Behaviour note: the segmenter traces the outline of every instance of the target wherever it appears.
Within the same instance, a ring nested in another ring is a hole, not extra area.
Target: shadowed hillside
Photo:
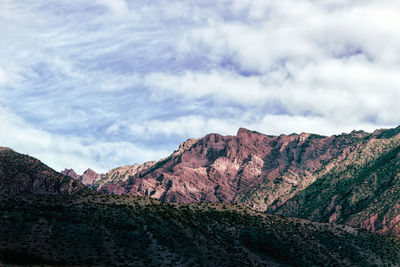
[[[146,198],[138,197],[94,195],[85,196],[51,195],[45,196],[34,195],[13,199],[2,197],[0,203],[0,216],[2,223],[0,231],[0,253],[3,263],[68,264],[153,266],[162,265],[174,266],[178,265],[191,266],[205,265],[212,266],[264,266],[285,264],[306,266],[315,265],[352,266],[392,264],[400,262],[400,243],[396,241],[345,226],[315,223],[299,219],[292,219],[255,212],[243,207],[221,204],[169,204]]]
[[[27,155],[20,154],[15,152],[10,148],[0,147],[0,194],[14,195],[34,193],[47,194],[69,193],[87,192],[92,190],[87,188],[81,183],[69,177],[67,177],[55,171],[36,159]]]

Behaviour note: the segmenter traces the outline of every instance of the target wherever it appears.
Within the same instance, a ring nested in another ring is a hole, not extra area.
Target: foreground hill
[[[81,182],[68,179],[50,169],[35,159],[6,149],[0,160],[1,171],[0,178],[0,186],[3,190],[0,196],[0,265],[71,265],[134,266],[234,266],[272,266],[289,265],[304,266],[321,265],[344,266],[395,265],[400,261],[400,241],[346,226],[319,223],[267,214],[251,210],[243,206],[214,203],[195,203],[189,204],[167,203],[145,197],[104,195],[85,189]],[[21,185],[23,190],[15,190]],[[3,188],[14,189],[9,192]]]
[[[0,261],[4,264],[98,265],[149,266],[205,266],[273,266],[286,265],[309,266],[316,265],[349,266],[394,265],[400,262],[400,245],[398,241],[345,226],[316,223],[299,219],[292,219],[256,212],[240,206],[221,204],[179,204],[163,203],[149,198],[122,196],[98,195],[75,196],[67,195],[37,195],[9,198],[0,196]]]

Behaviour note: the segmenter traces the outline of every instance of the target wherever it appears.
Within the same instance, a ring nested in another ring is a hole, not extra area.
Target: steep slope
[[[91,191],[79,182],[75,180],[60,174],[48,167],[38,160],[27,155],[20,154],[10,149],[11,148],[0,147],[0,195],[7,195],[30,194],[34,193],[41,194],[75,193]]]
[[[275,211],[280,214],[310,219],[316,221],[346,224],[389,235],[400,236],[400,137],[399,128],[386,131],[378,131],[374,133],[375,138],[368,140],[365,145],[352,152],[345,159],[337,159],[331,163],[330,170],[320,174],[315,182],[292,198],[281,206]]]
[[[223,136],[216,134],[210,134],[198,140],[191,139],[181,145],[180,149],[167,158],[128,177],[123,175],[109,183],[99,187],[99,191],[107,193],[149,196],[165,201],[188,202],[222,202],[226,203],[243,202],[259,210],[265,210],[275,200],[273,195],[268,190],[264,192],[254,191],[261,186],[267,184],[269,188],[284,187],[278,189],[283,194],[289,194],[306,187],[315,180],[312,174],[318,171],[329,161],[343,154],[348,154],[362,140],[368,137],[367,133],[355,133],[347,135],[325,137],[303,133],[299,135],[295,134],[290,135],[270,136],[240,128],[236,136]],[[262,201],[254,201],[254,194]]]
[[[315,223],[299,219],[290,219],[256,212],[240,206],[207,203],[197,204],[178,204],[164,203],[148,198],[92,194],[84,197],[65,195],[32,195],[21,198],[7,198],[0,195],[0,264],[27,264],[121,266],[302,266],[354,266],[395,265],[400,262],[400,245],[398,241],[345,226]]]

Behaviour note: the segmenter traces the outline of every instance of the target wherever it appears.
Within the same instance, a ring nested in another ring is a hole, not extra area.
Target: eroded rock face
[[[301,188],[300,184],[305,181],[308,183],[314,181],[307,176],[319,170],[330,159],[339,155],[344,149],[352,144],[352,139],[341,136],[325,137],[302,133],[289,135],[269,136],[240,128],[235,136],[224,136],[217,134],[210,134],[200,139],[191,139],[181,144],[180,148],[169,157],[159,161],[135,173],[119,175],[121,180],[99,187],[99,191],[107,193],[149,196],[165,201],[184,202],[242,202],[255,209],[266,210],[274,199],[268,196],[269,192],[261,192],[257,191],[260,185],[267,184],[274,185],[282,185],[286,191],[291,191]],[[256,196],[262,201],[247,201],[246,197],[252,198]]]
[[[80,179],[80,175],[79,175],[72,169],[64,169],[61,173],[66,176],[68,176],[75,179]]]
[[[93,184],[94,181],[98,178],[99,174],[89,168],[82,174],[82,181],[85,185],[89,185]]]
[[[101,177],[102,176],[89,168],[81,175],[76,174],[76,172],[72,169],[66,169],[60,173],[64,174],[62,175],[68,176],[75,179],[80,181],[84,184],[90,186],[92,186],[94,182],[100,179]]]

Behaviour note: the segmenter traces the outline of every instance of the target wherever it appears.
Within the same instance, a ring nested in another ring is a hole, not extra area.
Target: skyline
[[[55,1],[18,1],[4,0],[0,5],[0,146],[8,146],[19,152],[32,155],[59,171],[65,168],[74,168],[79,173],[88,168],[101,172],[123,165],[159,159],[168,155],[189,137],[199,138],[211,132],[233,135],[242,127],[268,134],[309,132],[328,135],[360,129],[370,131],[378,128],[397,127],[400,123],[400,55],[400,1],[325,1],[321,2],[284,0],[277,3],[270,1],[203,1],[199,4],[188,1],[153,1],[151,5],[146,1],[103,0]]]

